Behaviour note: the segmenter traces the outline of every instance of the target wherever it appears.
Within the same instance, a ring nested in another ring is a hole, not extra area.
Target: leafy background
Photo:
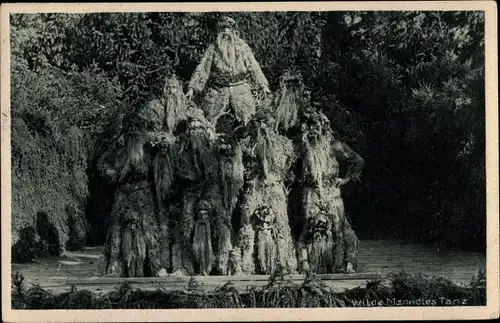
[[[484,249],[486,228],[485,156],[484,12],[462,12],[358,12],[296,12],[230,13],[238,22],[242,36],[252,48],[274,90],[279,76],[287,67],[294,66],[303,73],[305,82],[312,92],[312,105],[324,111],[332,121],[334,132],[365,159],[365,167],[361,185],[347,187],[344,194],[348,215],[361,239],[400,238],[438,244],[443,247]],[[45,212],[59,233],[59,244],[64,250],[70,241],[79,240],[73,247],[102,243],[109,190],[94,174],[92,165],[99,136],[116,120],[117,114],[159,95],[165,75],[174,72],[186,83],[211,40],[219,13],[152,13],[20,14],[11,15],[11,89],[13,165],[13,242],[17,242],[24,229],[35,226],[38,213]]]

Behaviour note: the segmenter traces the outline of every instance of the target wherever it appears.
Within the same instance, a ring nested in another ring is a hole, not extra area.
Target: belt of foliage
[[[193,278],[185,290],[170,291],[159,289],[155,291],[143,291],[139,289],[132,289],[128,284],[124,284],[115,291],[99,294],[86,290],[78,290],[73,286],[70,291],[58,294],[43,289],[38,285],[25,289],[23,277],[17,274],[13,276],[12,297],[12,309],[168,309],[191,308],[290,308],[313,307],[358,307],[381,306],[475,306],[486,305],[486,287],[485,274],[481,273],[472,279],[468,286],[459,286],[443,278],[432,278],[419,274],[407,274],[402,272],[390,275],[385,281],[375,280],[367,282],[366,287],[358,287],[340,292],[334,292],[313,275],[308,275],[301,284],[292,284],[282,276],[276,275],[271,277],[268,285],[258,288],[252,287],[240,293],[229,283],[212,291],[201,291]]]

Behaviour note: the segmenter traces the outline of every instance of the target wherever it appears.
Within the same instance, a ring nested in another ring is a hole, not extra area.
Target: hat
[[[228,27],[234,29],[238,28],[237,27],[237,24],[235,20],[232,18],[228,16],[222,16],[219,20],[217,26],[219,30]]]
[[[165,79],[165,84],[166,86],[170,85],[179,86],[180,83],[178,79],[175,74],[174,74],[167,76]]]
[[[261,205],[263,206],[259,206],[253,213],[256,219],[266,222],[271,221],[274,217],[274,212],[270,207],[266,205]]]
[[[211,203],[206,200],[200,200],[197,206],[197,210],[198,212],[203,210],[206,211],[211,211],[212,207]]]
[[[280,77],[280,84],[282,84],[286,82],[295,81],[302,83],[302,77],[301,72],[295,69],[287,69]]]
[[[188,120],[197,120],[201,121],[205,120],[204,114],[203,110],[202,110],[198,108],[192,108],[188,110],[187,115]]]

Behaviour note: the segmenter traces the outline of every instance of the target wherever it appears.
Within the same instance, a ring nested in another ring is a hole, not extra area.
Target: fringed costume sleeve
[[[111,157],[113,152],[112,149],[107,150],[103,155],[98,158],[96,167],[100,175],[108,179],[110,183],[114,183],[116,179],[116,175],[110,178],[105,173],[109,170],[113,170],[117,171],[114,168],[113,161]]]
[[[361,173],[364,165],[364,160],[355,152],[351,148],[345,144],[339,141],[334,139],[332,145],[335,155],[339,160],[347,162],[349,164],[347,170],[345,177],[355,179],[360,180]]]
[[[260,65],[257,61],[250,47],[245,43],[243,47],[244,48],[245,58],[246,65],[248,70],[251,74],[255,82],[262,88],[267,88],[269,87],[268,82],[266,78],[261,69]]]
[[[199,92],[203,91],[206,84],[210,75],[215,49],[214,45],[212,43],[205,52],[200,62],[194,72],[188,86],[189,88]]]

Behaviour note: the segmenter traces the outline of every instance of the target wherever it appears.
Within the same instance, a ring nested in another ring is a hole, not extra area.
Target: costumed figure
[[[256,244],[254,253],[255,252],[257,263],[257,270],[255,271],[265,274],[273,274],[276,269],[276,266],[279,260],[278,257],[278,248],[277,243],[279,238],[275,226],[276,216],[273,210],[267,206],[259,206],[254,212],[252,221],[253,219],[254,230],[256,234],[255,238]]]
[[[151,162],[150,152],[147,148],[146,120],[137,112],[132,112],[124,118],[123,124],[124,134],[123,145],[118,141],[98,160],[97,167],[103,176],[107,178],[114,187],[114,196],[111,214],[111,222],[108,229],[104,252],[105,264],[105,275],[130,277],[155,276],[160,268],[158,252],[159,225],[155,210],[154,195],[149,174]]]
[[[184,275],[193,273],[191,236],[193,232],[196,207],[197,203],[202,199],[215,203],[219,193],[217,180],[217,156],[215,146],[215,133],[213,127],[205,119],[202,110],[194,108],[188,111],[187,126],[185,132],[179,135],[176,141],[175,150],[177,155],[176,159],[175,176],[176,186],[180,192],[181,210],[173,229],[172,266],[176,275]]]
[[[186,119],[187,104],[186,103],[181,83],[174,74],[166,78],[162,93],[162,97],[148,102],[148,111],[152,114],[150,118],[158,119],[159,121],[153,131],[165,131],[171,134],[176,132],[179,122]]]
[[[216,39],[206,50],[189,83],[186,95],[188,100],[196,93],[203,93],[203,106],[208,120],[213,124],[216,124],[218,117],[223,114],[231,107],[240,123],[246,124],[255,113],[255,99],[251,90],[250,79],[266,94],[270,93],[267,80],[262,72],[260,66],[248,44],[239,37],[236,23],[232,18],[224,17],[218,22],[218,34]]]
[[[302,165],[303,187],[302,207],[304,216],[304,223],[303,230],[299,239],[299,258],[301,271],[314,270],[319,273],[347,271],[352,273],[355,267],[358,244],[357,239],[346,218],[341,193],[341,187],[351,181],[359,181],[363,165],[363,159],[345,144],[336,139],[332,134],[327,117],[320,113],[312,113],[307,118],[302,127],[303,135]],[[339,161],[348,163],[347,171],[344,178],[339,177]],[[325,232],[326,229],[331,230],[332,234]],[[333,251],[329,250],[333,245]]]
[[[194,263],[194,269],[195,273],[205,276],[210,274],[215,259],[212,245],[214,236],[213,232],[215,219],[212,213],[212,207],[209,202],[202,200],[198,204],[195,219],[193,235],[192,248]]]
[[[266,109],[270,109],[272,114],[276,120],[275,127],[280,134],[292,137],[293,130],[300,129],[300,120],[308,108],[310,96],[310,92],[306,89],[300,72],[292,70],[287,70],[280,76],[280,87],[273,96],[272,100],[267,100],[265,106]]]
[[[162,99],[150,101],[142,111],[143,119],[148,121],[147,125],[148,135],[148,146],[153,157],[152,164],[152,178],[155,195],[156,212],[160,221],[160,259],[163,270],[161,275],[164,275],[171,270],[171,253],[170,249],[171,241],[171,209],[173,196],[171,189],[174,179],[176,157],[174,132],[177,123],[185,117],[185,106],[183,100],[182,90],[178,81],[174,75],[166,79]]]
[[[241,259],[241,271],[237,265],[232,265],[236,272],[247,274],[256,273],[259,268],[255,268],[255,241],[256,235],[254,218],[256,210],[263,206],[268,207],[274,219],[274,229],[276,233],[276,264],[272,265],[265,261],[265,267],[266,271],[279,266],[289,272],[296,272],[296,251],[289,224],[287,205],[288,186],[293,178],[291,170],[295,161],[296,154],[291,140],[277,133],[274,129],[273,118],[263,115],[258,117],[249,124],[249,134],[245,141],[245,150],[244,154],[246,182],[244,196],[241,207],[241,222],[236,251],[241,255],[233,255],[233,259]]]
[[[217,215],[216,227],[217,233],[217,265],[219,274],[224,275],[228,274],[229,259],[235,237],[232,227],[232,218],[241,194],[244,182],[244,172],[243,157],[238,131],[227,133],[220,133],[217,140],[220,190],[220,198],[217,200],[221,201],[220,209]]]
[[[170,249],[172,240],[171,233],[171,225],[172,209],[175,197],[172,191],[174,179],[176,160],[175,142],[176,138],[171,133],[162,131],[158,132],[149,132],[149,145],[153,153],[152,170],[152,177],[158,216],[160,223],[160,258],[162,267],[168,272],[172,270],[171,257],[171,251]]]

